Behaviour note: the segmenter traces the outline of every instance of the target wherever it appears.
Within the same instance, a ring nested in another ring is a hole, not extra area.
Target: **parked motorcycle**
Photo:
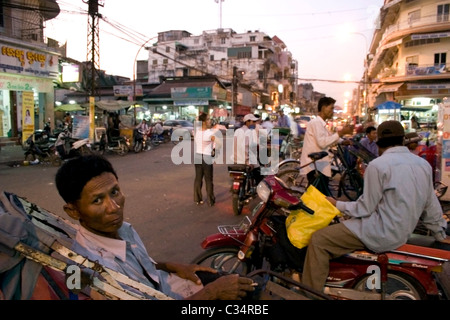
[[[260,201],[253,210],[250,216],[246,216],[239,225],[226,225],[218,226],[219,232],[206,237],[201,245],[205,251],[194,259],[192,263],[208,266],[224,272],[237,273],[251,277],[264,274],[265,283],[275,283],[285,289],[285,299],[294,299],[292,295],[299,297],[309,297],[305,292],[319,294],[301,283],[300,278],[307,248],[298,249],[290,243],[286,232],[285,221],[291,210],[302,209],[308,211],[300,199],[301,192],[290,188],[278,177],[270,175],[258,184],[257,191]],[[330,261],[330,270],[325,289],[326,296],[335,299],[374,300],[398,300],[449,299],[450,293],[449,275],[450,271],[450,245],[434,241],[434,238],[421,235],[413,235],[408,243],[395,250],[378,254],[370,251],[356,251]],[[331,223],[340,223],[338,219]]]
[[[98,151],[100,154],[104,154],[105,152],[114,153],[118,154],[118,155],[122,156],[126,155],[129,151],[131,147],[129,138],[125,136],[111,137],[111,141],[109,141],[106,135],[106,133],[103,133],[101,137],[100,141],[95,147]]]
[[[232,205],[233,211],[235,215],[240,215],[245,205],[249,203],[251,200],[257,196],[256,190],[257,184],[254,176],[253,176],[251,167],[249,165],[241,164],[228,165],[228,170],[229,174],[232,179],[232,185],[231,189],[232,195]]]
[[[51,164],[55,166],[61,166],[61,159],[56,151],[55,142],[40,143],[40,144],[35,143],[33,139],[33,135],[29,135],[31,136],[26,140],[26,147],[24,155],[24,160],[26,164],[35,164],[40,163],[47,164]]]

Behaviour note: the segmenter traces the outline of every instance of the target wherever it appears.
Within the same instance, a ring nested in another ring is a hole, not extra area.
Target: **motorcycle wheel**
[[[143,147],[143,145],[142,141],[137,141],[134,146],[134,152],[137,153],[141,152]]]
[[[250,266],[246,263],[239,260],[237,256],[239,251],[239,247],[220,247],[207,250],[192,260],[191,264],[196,264],[204,266],[210,267],[217,270],[228,273],[236,273],[242,275],[246,275],[250,270]]]
[[[129,151],[129,150],[128,146],[124,144],[120,144],[119,148],[121,149],[118,151],[118,155],[123,156],[125,156]]]
[[[363,180],[356,171],[344,171],[340,179],[339,183],[339,187],[343,194],[351,201],[357,200],[359,196],[363,193]]]
[[[386,285],[386,300],[426,300],[427,296],[422,286],[414,279],[407,274],[388,272],[388,279]],[[369,275],[362,278],[353,288],[359,291],[367,291],[374,292],[373,289],[369,289],[367,286],[367,281],[370,276]],[[375,291],[379,293],[382,291],[377,288]]]
[[[156,135],[152,137],[151,136],[150,142],[152,146],[156,147],[160,145],[161,143],[158,137]]]
[[[294,187],[298,188],[300,187],[304,187],[306,191],[307,182],[307,178],[303,176],[300,176],[300,173],[298,169],[287,169],[285,170],[279,171],[276,176],[282,180],[287,186],[291,188]]]
[[[234,214],[235,215],[237,216],[241,214],[243,209],[243,201],[240,201],[240,197],[239,194],[233,194],[232,197],[232,206]]]
[[[62,160],[57,154],[54,154],[50,155],[50,158],[52,165],[56,167],[61,166]]]
[[[34,153],[26,153],[25,156],[25,161],[30,161],[28,162],[34,161],[38,158],[37,157]]]

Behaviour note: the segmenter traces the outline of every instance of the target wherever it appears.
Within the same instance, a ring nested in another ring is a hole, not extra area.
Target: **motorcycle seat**
[[[329,152],[323,151],[319,152],[315,152],[308,154],[308,157],[312,158],[311,159],[316,161],[321,159],[330,154],[327,153]]]
[[[249,169],[251,167],[245,164],[233,164],[228,166],[228,171],[236,171],[247,172]]]

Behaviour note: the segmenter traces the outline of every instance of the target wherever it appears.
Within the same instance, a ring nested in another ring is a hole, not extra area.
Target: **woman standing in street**
[[[211,120],[208,114],[203,113],[199,115],[198,120],[195,125],[194,138],[194,160],[195,170],[194,193],[194,200],[197,205],[202,205],[203,203],[202,190],[203,180],[205,180],[206,189],[209,206],[214,206],[215,202],[213,179],[213,158],[212,154],[215,149],[214,147],[215,143],[215,137],[214,132],[211,128]],[[199,123],[201,123],[201,128],[199,124]]]

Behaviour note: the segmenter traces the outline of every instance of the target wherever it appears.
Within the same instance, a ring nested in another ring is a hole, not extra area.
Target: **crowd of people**
[[[420,219],[438,241],[446,240],[447,223],[443,217],[443,211],[434,191],[432,167],[426,160],[416,155],[415,151],[422,138],[417,132],[406,133],[400,121],[391,120],[375,125],[367,125],[360,144],[375,156],[364,172],[364,192],[356,201],[340,201],[331,196],[326,197],[347,219],[314,232],[307,249],[301,281],[315,290],[322,291],[329,271],[329,261],[355,250],[368,249],[378,253],[394,249],[405,243]],[[147,254],[147,249],[132,225],[124,221],[125,197],[121,190],[118,176],[112,165],[106,158],[96,155],[77,157],[64,163],[56,174],[55,181],[58,192],[65,202],[63,209],[70,218],[79,222],[72,249],[109,268],[123,273],[132,279],[158,290],[174,299],[241,299],[251,295],[255,288],[252,279],[236,275],[222,275],[212,268],[168,262],[156,262]],[[206,201],[212,208],[216,201],[214,189],[214,161],[221,144],[216,134],[218,130],[214,126],[208,113],[200,113],[197,120],[202,124],[194,133],[194,167],[193,200],[196,205],[203,205]],[[349,142],[344,137],[353,135],[354,127],[344,126],[333,132],[326,124],[334,115],[335,99],[323,96],[318,103],[317,114],[308,124],[305,130],[293,131],[303,138],[300,174],[306,176],[309,184],[313,184],[315,169],[306,155],[314,152],[327,151],[332,145]],[[268,134],[275,128],[292,128],[291,118],[281,109],[276,122],[252,113],[245,114],[242,126],[234,132],[234,150],[230,158],[234,163],[249,165],[258,182],[262,179],[258,154],[261,133]],[[331,155],[316,162],[317,168],[326,178],[331,179]],[[150,129],[145,119],[134,128],[145,132]],[[93,292],[83,292],[92,298],[101,298]],[[112,118],[107,127],[116,127]],[[206,197],[201,193],[204,184],[206,188]],[[205,272],[209,275],[207,280],[202,276]]]

